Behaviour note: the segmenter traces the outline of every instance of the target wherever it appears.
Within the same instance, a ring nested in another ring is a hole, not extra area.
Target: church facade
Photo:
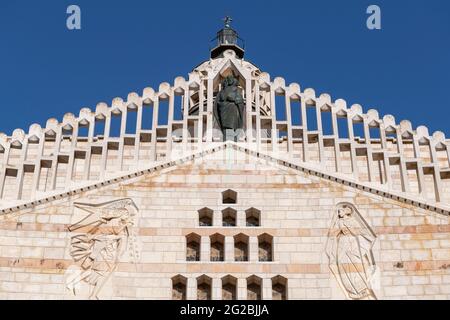
[[[0,299],[169,299],[231,300],[336,299],[450,299],[450,140],[441,132],[430,133],[426,127],[413,128],[409,121],[397,122],[392,115],[381,116],[376,110],[364,111],[360,105],[348,106],[345,100],[332,98],[278,77],[274,78],[244,58],[244,51],[235,32],[228,24],[218,34],[218,43],[209,60],[196,67],[186,78],[177,77],[172,84],[162,83],[158,89],[147,88],[140,94],[131,92],[126,99],[115,98],[110,105],[99,103],[94,110],[84,108],[76,115],[66,114],[62,120],[49,119],[44,127],[34,123],[27,132],[17,128],[10,137],[0,133]],[[230,140],[226,132],[231,126],[232,132]],[[231,125],[224,129],[225,117]]]

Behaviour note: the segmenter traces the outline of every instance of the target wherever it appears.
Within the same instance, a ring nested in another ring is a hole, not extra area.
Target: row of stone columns
[[[213,120],[214,86],[216,74],[212,72],[197,79],[198,83],[188,81],[178,82],[176,86],[162,84],[158,93],[148,89],[141,98],[136,94],[130,94],[126,102],[118,98],[114,99],[111,109],[104,104],[100,104],[95,113],[83,108],[78,119],[69,113],[61,124],[51,122],[51,127],[41,130],[36,158],[31,162],[27,160],[28,144],[33,135],[16,134],[6,140],[0,136],[0,143],[3,149],[2,169],[0,173],[0,198],[3,197],[6,176],[15,177],[13,200],[35,199],[43,165],[50,166],[50,189],[55,190],[59,164],[66,163],[65,182],[66,189],[72,188],[75,160],[80,157],[84,159],[83,180],[89,182],[91,175],[92,155],[94,148],[101,151],[101,162],[99,168],[99,180],[105,179],[109,154],[112,144],[118,148],[118,164],[113,173],[124,172],[124,155],[125,139],[130,139],[134,141],[132,160],[127,160],[130,168],[137,169],[145,163],[151,163],[159,159],[158,152],[165,153],[165,158],[170,159],[176,144],[172,137],[174,124],[181,125],[181,143],[183,152],[199,151],[213,142],[214,118]],[[381,182],[388,190],[392,190],[391,162],[399,164],[402,192],[411,193],[408,168],[417,167],[417,180],[420,196],[428,197],[424,174],[432,175],[435,194],[434,200],[438,202],[442,201],[443,192],[441,172],[447,169],[440,166],[436,151],[438,146],[445,146],[449,167],[450,165],[450,151],[449,142],[440,134],[435,134],[431,138],[423,128],[414,133],[407,125],[397,125],[394,119],[388,116],[380,120],[374,111],[364,115],[359,105],[348,109],[342,99],[332,103],[327,95],[316,97],[314,91],[309,88],[302,93],[297,85],[286,86],[280,78],[267,82],[256,76],[245,74],[246,120],[247,144],[259,150],[264,143],[261,136],[261,122],[271,120],[271,131],[270,145],[274,154],[279,152],[280,143],[277,133],[278,126],[287,126],[287,155],[282,155],[308,164],[311,160],[308,140],[309,134],[318,138],[319,164],[324,165],[327,160],[324,155],[325,150],[324,141],[332,141],[334,153],[335,172],[342,173],[341,147],[349,145],[352,176],[356,180],[361,179],[357,163],[357,149],[367,155],[368,183],[379,184],[375,179],[375,169],[382,173]],[[291,99],[300,100],[300,112],[303,123],[299,126],[293,126],[291,115]],[[183,121],[174,120],[174,101],[177,94],[183,94]],[[143,132],[151,135],[149,158],[141,158],[141,146],[140,137]],[[362,142],[356,142],[353,130],[353,122],[355,118],[362,121],[366,140]],[[299,160],[294,157],[295,146],[293,136],[293,130],[302,130],[302,154]],[[158,116],[160,112],[160,101],[168,99],[168,125],[158,125]],[[331,111],[332,135],[324,135],[321,115],[321,111]],[[150,130],[143,129],[143,107],[152,105],[153,124]],[[415,156],[411,158],[404,155],[403,134],[409,130]],[[284,106],[277,106],[275,97],[278,93],[284,95],[286,120],[276,120],[277,109]],[[121,116],[120,137],[110,137],[112,115]],[[374,150],[371,143],[370,130],[374,126],[380,127],[380,150]],[[199,115],[189,115],[190,96],[194,91],[198,93]],[[126,129],[128,115],[131,110],[137,113],[135,133],[127,134]],[[387,129],[396,133],[396,143],[397,151],[393,152],[388,150],[386,134]],[[51,128],[54,134],[51,138],[55,140],[50,156],[44,156],[46,135]],[[420,144],[429,143],[431,163],[422,163],[420,151]],[[337,119],[343,116],[347,118],[348,137],[343,138],[339,133]],[[32,171],[33,177],[30,194],[23,194],[24,173]],[[315,108],[317,123],[317,130],[309,130],[308,113],[306,108]],[[17,163],[10,164],[11,145],[20,143],[21,153]],[[196,121],[197,141],[193,144],[188,141],[189,120]],[[96,120],[104,118],[105,126],[102,140],[94,136]],[[79,145],[79,126],[89,124],[88,136],[84,146]],[[382,169],[376,168],[373,159],[374,155],[384,161]],[[68,151],[62,151],[62,138],[71,142]],[[166,134],[159,142],[157,136],[158,130],[165,130]],[[269,116],[260,115],[263,108],[271,112]],[[69,137],[62,131],[70,127]],[[251,108],[255,104],[255,111]]]
[[[375,179],[373,157],[375,153],[381,156],[383,163],[383,169],[379,171],[382,176],[382,184],[386,185],[388,190],[392,190],[391,162],[399,162],[401,188],[402,192],[410,193],[411,191],[406,162],[417,166],[417,176],[420,196],[425,197],[424,168],[431,172],[434,183],[435,201],[440,202],[442,198],[441,168],[436,154],[437,146],[435,139],[431,138],[425,139],[428,143],[431,161],[429,165],[424,164],[421,158],[419,143],[420,137],[416,134],[412,134],[412,140],[414,156],[409,159],[404,153],[403,140],[400,126],[396,125],[392,117],[387,116],[382,120],[375,120],[359,111],[359,106],[349,110],[344,107],[337,108],[328,103],[326,99],[311,97],[304,93],[298,94],[294,92],[288,87],[279,87],[279,84],[271,83],[269,87],[270,94],[272,133],[272,151],[278,153],[278,136],[276,131],[278,125],[287,125],[287,150],[289,158],[293,159],[293,130],[291,114],[291,98],[300,99],[300,110],[302,122],[301,126],[296,126],[297,130],[302,130],[302,153],[301,162],[309,163],[308,137],[309,133],[317,135],[319,156],[319,163],[325,165],[326,160],[324,156],[324,139],[333,139],[335,171],[342,174],[341,146],[349,145],[352,175],[356,180],[360,179],[357,161],[356,149],[365,151],[367,162],[369,183],[378,183]],[[277,106],[275,98],[278,89],[284,96],[286,121],[276,121],[277,108],[284,106]],[[370,137],[370,127],[375,122],[380,132],[380,138],[381,150],[373,151],[372,144],[373,138]],[[324,135],[322,125],[322,110],[328,110],[331,114],[332,135]],[[363,124],[365,139],[364,143],[356,142],[353,127],[355,117]],[[396,153],[392,153],[388,149],[386,133],[389,124],[389,130],[394,130],[396,135]],[[308,126],[307,108],[314,108],[316,113],[316,121],[317,130],[309,131]],[[348,136],[344,137],[339,133],[338,124],[338,117],[345,114]],[[450,168],[450,143],[442,138],[440,144],[446,145],[447,162]],[[261,141],[257,141],[257,150],[261,149]],[[256,100],[256,106],[259,110],[259,96]]]

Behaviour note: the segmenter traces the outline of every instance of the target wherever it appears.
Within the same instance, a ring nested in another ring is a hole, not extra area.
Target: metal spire
[[[231,28],[231,23],[233,20],[230,16],[226,16],[223,20],[222,18],[223,22],[224,20],[225,28],[229,28],[227,29]]]

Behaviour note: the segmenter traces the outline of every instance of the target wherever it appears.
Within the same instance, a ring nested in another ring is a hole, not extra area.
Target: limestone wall
[[[0,222],[0,299],[62,299],[87,298],[88,285],[81,280],[76,295],[66,288],[68,279],[77,269],[71,251],[71,238],[80,233],[68,231],[68,227],[87,214],[73,205],[78,202],[95,204],[123,198],[131,198],[138,209],[134,228],[135,246],[121,255],[117,268],[99,293],[100,299],[172,299],[172,278],[178,275],[187,279],[187,299],[197,298],[197,279],[203,275],[211,278],[212,299],[221,299],[222,276],[231,275],[237,279],[238,298],[247,298],[247,278],[253,275],[261,278],[262,299],[272,299],[272,278],[279,276],[287,279],[287,299],[346,299],[346,294],[331,271],[325,248],[337,203],[346,202],[353,204],[376,236],[373,253],[376,269],[371,285],[377,299],[450,299],[450,229],[448,217],[334,182],[301,173],[295,170],[236,152],[226,153],[211,155],[140,177],[88,191],[2,216]],[[249,237],[249,262],[231,262],[233,237],[241,233]],[[207,262],[209,256],[210,236],[217,233],[225,236],[225,262]],[[202,261],[186,262],[186,236],[193,233],[200,235],[202,246]],[[273,262],[258,262],[257,238],[264,233],[273,237]],[[237,209],[237,227],[221,227],[221,210],[228,207]],[[245,227],[245,211],[251,207],[261,211],[261,227]],[[213,227],[200,227],[198,210],[207,207],[214,211]],[[222,204],[221,192],[230,188],[237,192],[237,204]]]

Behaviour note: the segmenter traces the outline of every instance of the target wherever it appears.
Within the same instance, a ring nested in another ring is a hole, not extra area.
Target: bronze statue
[[[235,139],[239,132],[243,127],[243,123],[244,103],[243,98],[238,88],[238,80],[233,76],[227,76],[222,83],[222,90],[217,95],[214,107],[214,115],[223,133],[225,140],[231,139]]]

